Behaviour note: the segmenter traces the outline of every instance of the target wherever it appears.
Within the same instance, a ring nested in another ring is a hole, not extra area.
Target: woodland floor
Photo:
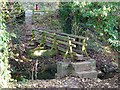
[[[57,79],[43,80],[29,80],[28,82],[20,84],[20,83],[17,84],[12,87],[16,88],[22,88],[20,89],[25,88],[87,88],[87,90],[91,89],[92,88],[96,90],[101,90],[103,88],[111,88],[115,90],[119,89],[118,88],[118,75],[116,75],[112,78],[106,79],[107,80],[93,79],[82,78],[72,77],[66,77],[61,79]]]
[[[119,73],[115,74],[117,73],[112,72],[108,73],[107,72],[103,79],[99,79],[101,78],[94,79],[80,78],[76,77],[72,77],[68,76],[64,78],[60,79],[54,79],[38,80],[28,80],[28,81],[24,83],[19,82],[17,83],[13,83],[15,84],[11,86],[14,88],[18,88],[16,89],[22,88],[20,89],[25,88],[55,88],[53,87],[58,88],[64,88],[62,87],[67,88],[65,87],[74,88],[88,88],[87,90],[89,90],[89,88],[92,88],[95,90],[101,90],[101,88],[112,88],[116,90],[117,90],[120,83],[119,82]],[[21,28],[21,43],[23,44],[20,44],[21,50],[23,50],[21,54],[22,54],[22,57],[18,57],[21,59],[25,59],[26,61],[26,56],[24,50],[28,45],[29,44],[28,41],[29,43],[29,38],[31,38],[31,33],[33,33],[30,30],[31,26],[32,28],[33,29],[41,29],[39,28],[43,29],[48,28],[50,27],[43,27],[42,25],[38,25],[38,23],[34,22],[33,21],[32,26],[22,24],[18,27]],[[116,59],[110,58],[112,57],[116,55],[118,55],[114,52],[111,54],[106,55],[98,53],[92,51],[88,51],[88,53],[90,57],[95,59],[97,64],[97,70],[101,69],[101,65],[105,66],[103,65],[107,64],[107,65],[112,67],[113,68],[115,67],[110,65],[112,64],[110,63],[116,62],[114,63],[118,63],[118,60]],[[51,60],[56,62],[59,59],[61,59],[61,56],[59,55],[56,57],[51,58]],[[111,75],[109,74],[111,73],[112,73]],[[107,70],[109,71],[109,69]]]

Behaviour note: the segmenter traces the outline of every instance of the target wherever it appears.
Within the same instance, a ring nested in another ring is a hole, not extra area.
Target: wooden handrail
[[[67,35],[67,37],[76,38],[83,39],[87,39],[87,37],[79,36],[71,34],[61,33],[51,31],[47,30],[43,31],[44,30],[34,30],[38,32],[43,32],[51,34],[56,33],[58,35],[62,35],[66,37]]]

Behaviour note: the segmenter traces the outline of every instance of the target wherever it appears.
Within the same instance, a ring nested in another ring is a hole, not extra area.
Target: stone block
[[[72,64],[76,72],[87,71],[91,70],[91,63],[87,61],[83,62],[79,62],[73,63]]]
[[[91,64],[91,69],[94,70],[96,69],[96,60],[92,59],[89,60],[89,61]]]
[[[95,70],[96,68],[96,63],[94,59],[89,59],[91,60],[80,62],[76,62],[72,63],[73,66],[76,72],[87,71],[91,70]]]
[[[74,69],[75,70],[71,73],[75,76],[83,77],[90,78],[96,78],[97,76],[97,71],[95,71],[96,67],[96,63],[94,59],[89,59],[91,60],[80,62],[73,62],[71,63]],[[57,77],[59,78],[66,77],[64,76],[68,75],[69,70],[68,69],[69,62],[58,62],[57,65]]]
[[[98,75],[97,71],[93,70],[92,71],[88,71],[76,72],[72,75],[75,76],[77,76],[81,78],[97,78],[97,73]]]
[[[57,78],[65,77],[67,75],[67,71],[68,63],[64,62],[58,62],[57,65]]]

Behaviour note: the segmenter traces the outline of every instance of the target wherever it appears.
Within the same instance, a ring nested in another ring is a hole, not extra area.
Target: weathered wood
[[[86,38],[82,36],[80,36],[70,34],[62,33],[58,33],[58,34],[67,36],[75,38],[84,39]]]
[[[67,39],[65,42],[63,38],[63,41],[58,40],[57,38],[57,43],[61,44],[68,45],[68,41],[66,41],[70,39]],[[46,40],[48,40],[53,41],[54,39],[52,37],[48,36],[46,36]],[[74,47],[76,47],[76,45],[74,44],[71,45]],[[62,38],[60,39],[62,40]],[[40,35],[40,37],[41,37],[41,36]]]
[[[61,39],[62,40],[68,41],[68,39],[75,41],[75,38],[71,37],[67,37],[62,35],[60,35],[55,32],[51,32],[40,30],[38,31],[36,31],[42,33],[43,32],[48,35],[48,36],[53,37],[54,33],[56,33],[56,35],[57,39]],[[63,39],[63,38],[64,38],[65,39]]]
[[[67,52],[65,51],[68,50],[58,45],[58,50],[63,52]],[[46,46],[51,47],[52,47],[52,43],[51,43],[48,41],[46,41]]]
[[[68,36],[69,37],[82,39],[86,39],[86,37],[80,36],[69,34],[56,32],[56,34],[64,36]],[[53,31],[47,30],[47,32],[53,33]]]
[[[84,45],[81,43],[76,41],[72,41],[72,43],[80,45]]]
[[[74,35],[64,33],[60,33],[51,31],[46,30],[48,31],[39,30],[35,30],[33,31],[38,32],[34,35],[39,38],[40,36],[41,38],[41,36],[44,31],[45,37],[45,45],[52,48],[52,46],[54,39],[54,35],[56,35],[56,39],[58,51],[59,50],[62,52],[67,52],[65,51],[69,48],[66,48],[70,45],[68,45],[68,41],[71,40],[71,43],[73,51],[74,52],[79,54],[83,54],[82,49],[83,44],[83,40],[87,39],[86,38],[86,37]],[[39,40],[40,43],[40,38]],[[38,34],[40,35],[37,35]]]
[[[76,56],[78,61],[79,60],[87,60],[88,58],[89,57],[84,57],[83,55],[79,57],[80,56],[77,56],[82,54],[82,51],[74,48],[73,46],[73,53],[78,53]],[[60,52],[62,54],[64,54],[65,53],[67,49],[67,45],[62,44],[64,45],[60,44],[59,44],[58,43],[57,48]],[[52,47],[52,42],[53,44],[52,40],[54,40],[50,38],[45,40],[45,45],[49,47]],[[40,41],[39,40],[39,42],[40,42]]]
[[[57,39],[58,39],[66,41],[70,40],[75,41],[75,39],[74,38],[70,38],[65,36],[62,36],[57,34]]]

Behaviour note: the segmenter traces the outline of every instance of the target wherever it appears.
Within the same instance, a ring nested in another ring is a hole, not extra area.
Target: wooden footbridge
[[[69,34],[64,33],[60,33],[52,31],[44,30],[35,30],[31,31],[33,32],[33,39],[40,43],[39,47],[40,45],[40,47],[45,46],[47,46],[51,48],[52,49],[61,51],[59,52],[66,55],[65,56],[64,58],[67,58],[67,56],[71,56],[69,57],[73,58],[77,56],[77,60],[83,60],[88,58],[88,55],[86,49],[86,43],[87,37],[80,36]]]

